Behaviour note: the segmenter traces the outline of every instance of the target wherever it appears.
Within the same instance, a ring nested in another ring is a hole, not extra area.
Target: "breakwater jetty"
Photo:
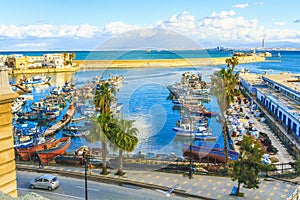
[[[162,59],[140,60],[74,60],[73,62],[82,69],[88,69],[109,68],[147,68],[174,67],[197,66],[217,65],[221,65],[226,64],[225,60],[229,57],[222,57],[218,58],[200,58],[178,59]],[[252,55],[254,56],[242,56],[238,57],[240,63],[263,62],[267,59],[263,57]]]

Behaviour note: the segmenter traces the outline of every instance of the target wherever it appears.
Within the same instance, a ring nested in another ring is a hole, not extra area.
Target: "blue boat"
[[[40,85],[49,84],[51,80],[51,77],[47,76],[37,75],[38,76],[34,76],[28,79],[28,78],[24,76],[24,77],[19,81],[20,85],[24,85],[31,86]]]

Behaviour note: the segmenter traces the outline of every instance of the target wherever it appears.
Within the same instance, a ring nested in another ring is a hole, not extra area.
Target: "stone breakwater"
[[[27,69],[22,69],[24,70],[19,69],[9,70],[8,73],[9,75],[16,74],[36,74],[49,73],[53,73],[70,72],[75,72],[81,69],[77,66],[74,67],[70,67],[56,68],[45,68]]]
[[[227,64],[225,62],[227,57],[223,57],[221,58],[200,58],[178,59],[166,59],[144,60],[74,60],[74,64],[75,63],[82,69],[88,69],[109,68],[146,68],[175,67],[196,66],[219,65]],[[240,63],[265,62],[265,57],[255,56],[245,56],[243,57],[238,57]]]
[[[152,68],[175,67],[180,67],[201,66],[218,65],[222,65],[226,64],[225,61],[227,57],[222,57],[220,58],[200,58],[178,59],[163,59],[141,60],[76,60],[72,61],[77,65],[75,67],[53,68],[48,68],[22,69],[24,70],[19,69],[9,70],[8,73],[11,74],[31,74],[52,73],[71,72],[75,72],[81,69],[95,69],[118,68]],[[240,56],[238,58],[240,63],[264,62],[266,60],[265,57],[255,56]]]

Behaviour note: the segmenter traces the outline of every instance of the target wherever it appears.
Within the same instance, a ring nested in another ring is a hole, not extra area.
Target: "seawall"
[[[75,67],[55,68],[47,68],[29,69],[25,69],[21,70],[21,69],[10,70],[8,74],[33,74],[50,73],[71,72],[75,72],[81,69],[95,69],[118,68],[153,68],[174,67],[178,67],[201,66],[224,65],[227,57],[223,57],[219,58],[200,58],[178,59],[164,59],[142,60],[76,60],[72,61],[77,65]],[[240,63],[265,62],[265,57],[255,56],[240,56],[238,58]]]
[[[75,72],[81,69],[77,66],[74,67],[70,67],[58,68],[44,68],[32,69],[28,69],[20,70],[22,69],[9,70],[8,73],[9,75],[14,74],[36,74],[49,73],[53,73],[70,72]]]
[[[144,60],[74,60],[73,62],[81,68],[84,69],[110,68],[153,68],[158,67],[156,68],[167,67],[175,67],[196,66],[219,65],[224,65],[227,57],[223,57],[221,58],[200,58],[178,59],[166,59]],[[265,57],[253,56],[245,56],[243,57],[239,57],[239,63],[265,62]]]

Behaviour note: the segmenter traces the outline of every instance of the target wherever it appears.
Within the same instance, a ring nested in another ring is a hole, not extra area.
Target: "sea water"
[[[117,75],[123,75],[125,79],[122,87],[117,95],[118,102],[124,104],[121,111],[123,118],[135,120],[134,126],[139,130],[138,136],[139,142],[134,152],[141,151],[144,153],[150,152],[157,153],[174,153],[177,155],[182,155],[182,145],[190,142],[190,138],[178,137],[172,129],[180,117],[180,111],[174,110],[172,102],[168,97],[169,92],[166,86],[179,81],[183,72],[187,71],[191,71],[195,73],[202,73],[204,81],[210,81],[210,76],[214,71],[227,66],[223,66],[211,66],[170,68],[128,69],[84,70],[74,73],[70,73],[48,74],[53,78],[51,86],[46,86],[36,87],[33,89],[34,101],[37,101],[45,97],[53,87],[62,86],[64,82],[72,79],[76,81],[78,87],[82,86],[86,81],[91,81],[95,76],[108,78],[110,74]],[[255,73],[276,73],[283,72],[300,73],[299,63],[300,63],[300,51],[280,51],[282,57],[271,58],[267,58],[270,62],[243,64],[238,65],[236,69],[246,68]],[[194,51],[183,51],[179,54],[166,52],[154,52],[150,54],[143,51],[137,51],[135,52],[97,52],[96,54],[88,52],[76,52],[76,59],[108,59],[117,57],[120,59],[156,59],[188,57],[201,57],[208,52],[201,54]],[[221,133],[221,126],[214,117],[210,121],[210,126],[213,131],[213,136],[217,136],[217,141],[211,143],[219,146],[223,146],[223,139]],[[72,139],[72,143],[68,151],[72,151],[84,144],[92,146],[100,146],[100,143],[89,143],[83,139],[78,138]],[[211,102],[205,104],[208,110],[216,112],[219,108],[216,100],[213,96]],[[209,51],[208,54],[217,57],[229,56],[229,52],[225,52]],[[48,52],[17,52],[26,55],[41,55]],[[10,81],[16,82],[20,76],[10,76]],[[56,137],[62,137],[61,131]],[[270,52],[275,56],[278,52]]]

